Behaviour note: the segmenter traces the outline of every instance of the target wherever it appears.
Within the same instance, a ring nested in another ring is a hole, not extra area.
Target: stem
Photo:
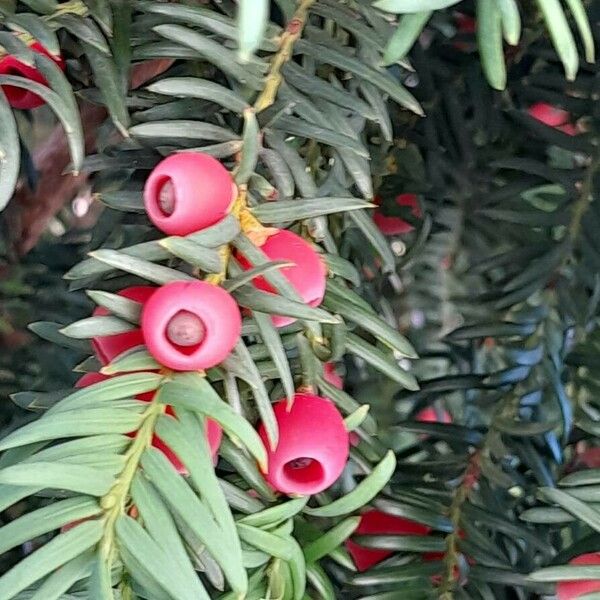
[[[265,81],[265,85],[255,102],[253,108],[257,113],[267,108],[273,104],[283,80],[280,69],[291,59],[294,44],[301,36],[310,8],[316,0],[301,0],[295,13],[280,38],[278,51],[273,57],[268,74]],[[247,208],[247,184],[241,184],[238,188],[238,196],[230,212],[239,220],[241,228],[245,233],[262,230],[263,226],[250,212]],[[204,280],[214,285],[219,285],[225,280],[229,261],[231,257],[231,249],[228,244],[220,250],[221,260],[221,270],[217,273],[208,275]]]
[[[100,544],[100,551],[106,560],[112,561],[115,534],[114,529],[116,521],[121,515],[125,514],[130,495],[130,488],[134,477],[139,467],[139,462],[144,451],[151,446],[152,440],[157,419],[164,412],[164,406],[157,401],[158,394],[157,392],[146,410],[142,415],[142,423],[125,455],[125,465],[119,476],[107,494],[101,499],[100,504],[105,513],[105,521],[104,534]]]
[[[261,93],[255,101],[254,106],[256,112],[260,112],[273,104],[275,100],[280,86],[283,80],[281,70],[285,64],[291,59],[294,44],[300,37],[304,28],[310,7],[314,4],[316,0],[301,0],[301,1],[292,19],[288,22],[287,26],[280,39],[279,48],[271,63],[270,69],[266,79],[266,83]]]
[[[471,454],[461,484],[455,492],[452,503],[450,507],[450,517],[453,527],[453,531],[446,536],[446,544],[447,548],[444,559],[445,568],[440,585],[440,592],[439,596],[440,600],[453,600],[453,590],[456,577],[455,572],[458,565],[458,556],[460,552],[458,547],[460,539],[460,518],[463,505],[468,499],[469,493],[479,478],[481,469],[480,464],[483,448]]]
[[[229,261],[231,257],[231,248],[229,243],[220,248],[219,252],[221,260],[221,270],[217,273],[211,274],[205,277],[205,281],[214,285],[219,285],[225,280]],[[241,215],[245,212],[247,212],[247,204],[246,200],[247,192],[247,186],[244,184],[238,186],[238,195],[231,210],[231,214],[239,220],[243,230],[243,225],[241,222]]]

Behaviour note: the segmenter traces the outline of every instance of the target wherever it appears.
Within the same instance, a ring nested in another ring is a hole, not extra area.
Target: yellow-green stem
[[[274,103],[282,81],[281,69],[291,57],[294,43],[298,40],[302,33],[309,10],[316,0],[301,0],[296,12],[288,24],[279,41],[279,49],[272,59],[268,75],[265,80],[265,85],[255,102],[253,107],[258,113]],[[246,232],[254,230],[261,230],[262,225],[247,209],[246,197],[248,187],[244,184],[239,186],[237,199],[231,212],[239,220],[242,231]],[[221,270],[217,273],[208,275],[204,280],[215,285],[220,285],[226,277],[227,269],[231,254],[231,249],[228,244],[221,252]]]
[[[287,61],[291,59],[294,44],[301,36],[308,14],[310,7],[314,4],[316,0],[302,0],[299,5],[294,15],[288,24],[280,39],[279,48],[272,61],[263,90],[254,103],[255,111],[259,112],[267,108],[273,104],[275,100],[280,86],[283,80],[281,70]]]
[[[105,514],[105,520],[104,533],[100,548],[101,554],[108,560],[112,560],[114,549],[114,529],[117,519],[125,513],[130,495],[130,490],[133,479],[138,469],[142,454],[151,444],[157,419],[164,412],[164,405],[159,404],[156,393],[154,398],[142,415],[141,425],[125,455],[125,465],[114,484],[108,492],[101,500],[100,504]]]
[[[444,564],[445,568],[440,585],[440,593],[439,598],[443,600],[452,600],[458,563],[460,532],[460,519],[463,505],[468,498],[470,491],[479,477],[480,471],[480,467],[481,449],[470,457],[461,485],[455,492],[450,509],[450,518],[453,528],[452,532],[446,536],[446,545],[447,549],[444,559]]]

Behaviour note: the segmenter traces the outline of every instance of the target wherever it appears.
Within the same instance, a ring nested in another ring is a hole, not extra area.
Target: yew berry
[[[213,460],[215,462],[222,437],[222,429],[218,423],[210,419],[206,419],[205,430],[209,447]],[[152,441],[153,446],[163,452],[179,473],[186,474],[187,470],[178,457],[158,436],[154,435]],[[75,387],[79,389],[110,379],[112,377],[96,372],[85,373],[76,383]],[[144,402],[151,402],[156,392],[152,391],[135,396],[137,399]],[[166,414],[174,417],[174,412],[172,406],[167,406],[165,410]],[[136,433],[131,431],[128,437],[135,437]]]
[[[595,468],[600,468],[600,447],[590,447],[576,454],[573,461],[573,465],[575,469],[590,468],[597,469]]]
[[[565,110],[544,102],[537,102],[529,107],[527,111],[530,116],[544,124],[552,127],[556,127],[568,123],[570,119],[570,113]]]
[[[325,363],[323,366],[324,373],[324,377],[325,381],[329,383],[335,387],[339,389],[343,389],[344,384],[341,376],[337,373],[335,363]]]
[[[557,600],[574,600],[582,596],[596,592],[600,592],[600,579],[586,579],[584,580],[562,581],[557,584],[556,588],[557,596]],[[569,561],[569,564],[576,565],[589,565],[600,566],[600,553],[587,553],[576,557]]]
[[[183,371],[207,369],[223,361],[230,353],[240,337],[241,331],[241,316],[238,306],[230,294],[222,288],[203,281],[177,281],[165,285],[158,289],[145,304],[142,310],[141,326],[144,340],[148,350],[160,364],[172,369]]]
[[[294,266],[280,268],[280,272],[290,282],[305,303],[312,307],[316,307],[320,305],[324,297],[326,284],[326,267],[321,257],[309,243],[297,234],[287,230],[278,230],[267,238],[260,248],[271,261],[283,260],[294,263]],[[275,293],[274,288],[262,277],[253,278],[253,284],[259,289],[266,292]],[[292,323],[297,319],[287,316],[276,315],[271,318],[276,327],[282,327]],[[242,255],[236,255],[244,270],[252,268],[250,262]]]
[[[476,33],[476,21],[473,17],[463,13],[457,12],[454,15],[457,30],[461,33],[467,34],[472,34]]]
[[[530,116],[546,125],[557,129],[568,135],[572,136],[577,135],[577,128],[571,121],[571,116],[569,112],[565,110],[544,102],[539,102],[530,106],[527,111]]]
[[[373,219],[377,226],[384,235],[401,235],[413,231],[414,227],[402,218],[395,216],[384,215],[378,207],[374,212]],[[397,195],[395,200],[397,205],[401,207],[408,207],[412,209],[411,214],[416,218],[421,218],[422,214],[416,195],[409,193]],[[374,200],[379,207],[381,204],[381,198],[377,197]]]
[[[435,408],[430,406],[419,411],[415,417],[415,421],[426,422],[439,423],[443,423],[447,424],[452,423],[452,418],[450,414],[447,410]]]
[[[60,533],[65,533],[84,522],[91,520],[91,518],[83,518],[66,524],[60,528]]]
[[[349,453],[349,437],[342,416],[330,400],[308,393],[296,393],[292,407],[288,410],[286,399],[279,402],[273,407],[279,428],[279,441],[275,450],[270,450],[266,431],[263,425],[259,428],[259,434],[268,450],[268,467],[264,477],[274,489],[282,493],[307,495],[319,493],[332,485],[340,476],[346,464]]]
[[[455,12],[454,17],[457,33],[458,33],[457,38],[452,41],[452,46],[456,49],[462,52],[466,52],[472,50],[475,46],[473,37],[477,29],[477,22],[472,16],[459,12]]]
[[[103,365],[107,364],[117,356],[130,349],[144,344],[144,340],[141,329],[137,328],[136,329],[119,334],[107,336],[96,337],[92,339],[92,346],[98,358]],[[118,295],[143,304],[149,299],[158,288],[147,286],[133,286],[119,291]],[[109,314],[109,311],[103,307],[98,307],[93,311],[94,316],[105,316]]]
[[[362,514],[360,523],[354,535],[416,535],[421,536],[426,535],[431,531],[428,526],[400,517],[390,515],[375,509],[371,509]],[[392,555],[394,551],[369,548],[360,545],[352,540],[348,540],[345,544],[348,551],[352,557],[356,566],[359,571],[365,571]]]
[[[47,85],[47,80],[37,68],[26,64],[10,54],[0,60],[0,74],[21,76],[35,82]],[[3,85],[2,89],[6,96],[11,106],[18,109],[32,109],[40,106],[44,104],[44,100],[39,96],[33,92],[24,88],[8,85]],[[63,71],[65,68],[65,63],[62,57],[51,55],[40,43],[36,42],[29,47],[33,52],[44,55],[52,59]]]
[[[203,229],[215,224],[226,216],[237,194],[237,189],[231,178],[230,174],[220,162],[210,155],[198,152],[183,152],[170,155],[159,163],[151,173],[146,182],[144,192],[144,203],[147,214],[156,227],[167,234],[183,236]]]

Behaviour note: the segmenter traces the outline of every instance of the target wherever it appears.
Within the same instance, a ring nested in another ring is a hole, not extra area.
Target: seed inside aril
[[[173,343],[180,346],[187,347],[197,345],[204,339],[206,332],[205,325],[199,317],[190,311],[182,310],[175,314],[168,323],[166,333],[168,339]]]
[[[288,468],[296,470],[303,469],[307,467],[313,463],[313,459],[308,457],[301,457],[290,461],[287,464]]]
[[[165,215],[169,216],[174,212],[175,208],[175,192],[173,184],[171,180],[167,180],[162,186],[159,191],[158,198],[158,205],[160,209]]]

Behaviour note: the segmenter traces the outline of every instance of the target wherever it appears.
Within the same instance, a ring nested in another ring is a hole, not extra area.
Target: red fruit
[[[453,40],[452,45],[454,48],[462,52],[467,52],[473,49],[475,45],[474,41],[464,41],[467,39],[473,37],[477,29],[477,21],[472,17],[463,13],[455,12],[454,17],[455,22],[459,39]]]
[[[351,446],[355,447],[359,445],[361,441],[361,439],[359,435],[355,431],[351,431],[349,434],[349,441]]]
[[[468,34],[474,34],[476,31],[476,20],[472,17],[463,13],[457,12],[453,15],[457,26],[457,30],[461,33]]]
[[[530,116],[544,124],[551,127],[558,127],[567,124],[570,120],[570,113],[567,111],[544,102],[539,102],[530,106],[527,111]]]
[[[146,182],[144,192],[144,203],[148,216],[157,228],[170,235],[184,236],[206,228],[218,222],[227,215],[237,194],[237,189],[231,178],[230,174],[220,162],[211,156],[200,152],[183,152],[170,155],[159,163],[151,173]]]
[[[320,256],[308,242],[293,232],[286,230],[278,230],[277,232],[269,236],[260,248],[271,261],[283,260],[293,262],[294,266],[282,268],[278,271],[285,276],[301,297],[304,302],[313,308],[321,305],[325,292],[327,274],[325,265]],[[262,277],[253,278],[253,283],[258,289],[266,292],[275,293],[274,288]],[[293,323],[296,319],[292,317],[275,315],[271,318],[276,327],[281,327]],[[237,257],[242,267],[247,270],[253,267],[244,256],[238,254]]]
[[[359,526],[355,531],[355,535],[426,535],[431,531],[429,527],[404,518],[395,516],[373,509],[363,513]],[[366,548],[349,539],[345,544],[347,549],[352,557],[356,566],[359,571],[365,571],[392,555],[394,551]]]
[[[557,127],[557,129],[566,134],[566,135],[573,136],[577,135],[579,132],[575,124],[569,123],[565,124]]]
[[[207,369],[223,361],[230,353],[240,337],[241,331],[241,317],[238,306],[230,294],[220,287],[201,281],[176,281],[160,287],[145,304],[142,311],[141,326],[144,340],[149,351],[160,364],[172,369],[186,371]]]
[[[376,209],[372,219],[384,235],[399,235],[411,232],[415,227],[400,217],[384,215],[379,209]],[[396,204],[399,206],[404,206],[412,208],[411,214],[416,218],[421,218],[422,213],[415,194],[405,193],[407,194],[401,194],[396,197]],[[381,198],[375,197],[375,203],[379,206],[381,203]]]
[[[218,423],[210,419],[206,419],[205,429],[210,450],[213,460],[215,462],[222,437],[222,429]],[[183,474],[187,473],[186,469],[177,456],[158,436],[154,435],[152,441],[152,445],[163,452],[179,473]],[[112,377],[96,372],[90,372],[82,376],[75,384],[75,388],[83,388],[111,378]],[[146,402],[151,402],[156,392],[152,391],[135,396],[138,400]],[[174,417],[174,412],[172,406],[167,406],[165,413]],[[137,432],[132,432],[127,435],[133,438]],[[79,522],[65,526],[70,528]]]
[[[138,328],[124,333],[109,336],[95,337],[92,341],[92,345],[97,356],[103,365],[110,363],[115,357],[128,350],[134,347],[144,345],[144,340],[141,329]],[[118,295],[143,304],[149,299],[158,288],[147,286],[134,286],[121,290]],[[102,307],[97,307],[92,314],[95,316],[105,316],[110,314],[108,310]]]
[[[81,519],[68,523],[61,527],[60,532],[61,533],[65,533],[72,529],[78,525],[91,519],[87,518],[83,518],[85,519]]]
[[[0,74],[7,75],[15,75],[27,78],[35,82],[47,85],[47,80],[36,67],[27,65],[10,54],[0,60]],[[3,84],[2,88],[11,106],[18,109],[32,109],[42,105],[46,102],[39,96],[27,89]],[[40,43],[36,42],[29,47],[34,52],[45,55],[50,58],[63,70],[65,69],[65,63],[62,57],[51,55]]]
[[[339,389],[343,389],[344,384],[341,376],[336,372],[336,368],[334,363],[325,363],[323,367],[324,371],[324,377],[325,381]]]
[[[452,423],[452,418],[449,412],[444,409],[437,409],[430,406],[418,412],[415,418],[419,422],[448,423],[446,424]]]
[[[600,592],[600,579],[590,579],[588,580],[564,581],[558,583],[556,587],[557,597],[558,600],[573,600],[587,594],[596,592]],[[587,553],[574,558],[568,563],[574,565],[600,565],[600,553]]]
[[[319,493],[332,485],[340,476],[346,464],[349,453],[349,437],[342,416],[330,400],[308,393],[297,393],[294,398],[294,403],[288,412],[286,399],[279,402],[273,407],[279,428],[279,441],[275,450],[270,450],[265,428],[262,424],[259,429],[259,434],[268,450],[268,468],[265,478],[274,489],[282,493],[307,495]]]
[[[580,468],[584,466],[588,468],[600,468],[600,447],[591,447],[584,450],[576,455],[574,461],[576,467]]]

